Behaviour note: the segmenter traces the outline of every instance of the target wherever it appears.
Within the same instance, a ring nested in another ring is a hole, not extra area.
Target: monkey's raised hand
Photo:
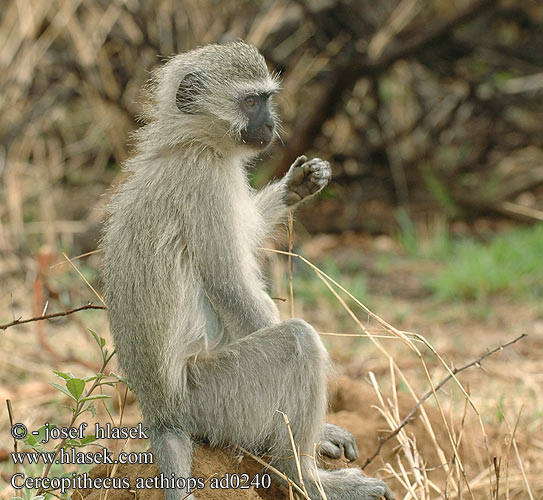
[[[322,454],[332,458],[340,458],[342,449],[343,448],[345,458],[350,461],[356,460],[358,457],[358,449],[353,435],[346,430],[338,426],[326,423],[323,428],[321,435],[321,441],[318,446],[318,451]]]
[[[326,186],[331,178],[331,168],[329,162],[323,160],[319,158],[315,158],[309,161],[304,154],[296,159],[285,176],[286,191],[284,197],[285,203],[289,206],[293,205],[303,200],[303,199],[316,193]]]

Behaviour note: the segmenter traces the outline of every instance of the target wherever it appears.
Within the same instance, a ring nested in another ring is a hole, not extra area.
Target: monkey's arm
[[[263,219],[264,230],[264,240],[278,223],[284,220],[288,213],[289,208],[285,202],[285,198],[287,187],[284,178],[282,180],[273,182],[269,184],[255,194],[255,201],[257,208]]]
[[[255,201],[267,227],[270,230],[285,217],[289,210],[305,199],[317,193],[326,186],[331,178],[331,168],[329,162],[316,158],[308,161],[306,156],[300,156],[294,162],[285,176],[279,181],[270,184],[256,194]]]
[[[235,337],[241,337],[263,328],[279,322],[279,312],[273,301],[265,291],[259,279],[253,256],[242,240],[243,235],[238,235],[235,228],[235,219],[224,206],[224,210],[216,210],[211,218],[202,212],[193,212],[192,218],[193,226],[192,235],[188,239],[187,249],[200,277],[205,294],[224,327]]]
[[[215,266],[204,263],[200,267],[205,293],[222,324],[233,338],[241,338],[251,333],[278,323],[280,319],[278,309],[266,292],[255,283],[245,277],[243,266],[231,259],[218,258],[223,260],[221,266]]]

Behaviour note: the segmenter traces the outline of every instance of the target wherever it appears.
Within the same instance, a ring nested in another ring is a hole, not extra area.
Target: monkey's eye
[[[245,99],[245,104],[246,102],[247,106],[251,107],[251,108],[255,106],[256,102],[255,98],[252,96],[250,96]]]

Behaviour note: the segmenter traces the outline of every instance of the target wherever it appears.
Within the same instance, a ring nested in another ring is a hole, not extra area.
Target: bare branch
[[[370,457],[369,456],[361,467],[363,470],[379,455],[385,443],[395,437],[407,424],[413,420],[415,414],[424,402],[453,378],[457,374],[465,370],[474,366],[479,366],[483,360],[500,351],[512,345],[529,335],[524,333],[510,341],[495,348],[485,353],[475,360],[459,368],[455,368],[432,389],[426,392],[395,429],[385,437],[378,437],[378,445],[374,453]]]
[[[106,306],[93,305],[89,303],[89,304],[76,308],[63,312],[53,313],[35,317],[26,319],[18,319],[6,324],[0,325],[0,330],[5,330],[10,327],[32,322],[47,320],[53,318],[67,316],[71,314],[76,313],[80,311],[94,309],[106,309]]]
[[[492,0],[476,0],[471,4],[448,17],[426,25],[424,30],[414,29],[412,35],[407,39],[390,44],[390,49],[386,50],[378,59],[373,60],[368,57],[364,57],[357,53],[341,63],[332,71],[320,95],[315,97],[312,111],[305,116],[302,116],[296,126],[295,140],[289,141],[282,158],[279,170],[286,171],[295,158],[302,152],[308,150],[312,140],[319,132],[323,123],[335,113],[338,99],[346,89],[352,88],[359,78],[364,77],[376,78],[390,67],[396,61],[413,55],[446,36],[459,26],[475,18],[482,13],[492,8],[496,3]]]

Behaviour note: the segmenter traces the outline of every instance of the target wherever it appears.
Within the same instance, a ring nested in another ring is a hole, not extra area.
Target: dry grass
[[[542,444],[541,431],[534,434],[539,440],[532,444],[526,438],[531,434],[526,422],[531,419],[502,411],[507,430],[503,434],[489,416],[488,408],[480,407],[498,399],[496,394],[475,394],[460,381],[456,371],[422,335],[399,330],[367,308],[337,282],[302,256],[292,253],[293,258],[303,262],[315,271],[360,331],[358,335],[373,345],[381,358],[369,373],[369,380],[377,396],[377,409],[386,423],[381,440],[391,436],[385,446],[395,448],[395,460],[382,462],[379,446],[368,462],[381,461],[381,476],[391,483],[397,497],[406,499],[501,498],[538,498],[542,491],[541,470],[535,457],[541,456]],[[13,400],[15,419],[25,421],[31,428],[49,420],[58,422],[58,405],[43,406],[56,398],[54,393],[46,391],[40,396],[32,384],[38,384],[38,392],[52,379],[51,372],[54,368],[88,374],[88,369],[79,362],[80,357],[88,364],[91,349],[78,342],[77,356],[69,356],[58,348],[62,338],[73,335],[76,324],[70,321],[59,328],[47,327],[47,337],[66,358],[33,365],[32,359],[36,358],[36,343],[29,330],[33,325],[14,326],[2,334],[6,346],[1,357],[6,361],[1,376],[7,384],[7,395]],[[411,428],[411,419],[405,410],[405,395],[411,399],[411,407],[419,409],[415,418],[423,423],[415,432]],[[105,331],[104,313],[98,312],[83,321],[87,325]],[[9,370],[20,358],[19,373],[29,375],[31,381],[15,380]],[[19,340],[18,329],[26,330],[24,341]],[[2,420],[1,432],[8,433],[7,421]],[[87,298],[92,299],[92,289],[80,281],[87,290]],[[353,310],[344,299],[348,297],[357,307]],[[108,418],[107,413],[99,409],[98,418]],[[13,349],[15,359],[8,359],[5,354]],[[504,370],[508,370],[508,362],[498,360]],[[439,382],[448,377],[450,381],[448,385]],[[72,274],[76,272],[65,267],[64,272]],[[485,346],[479,352],[482,360]],[[4,485],[4,493],[9,492],[9,487]],[[122,403],[119,412],[123,412],[125,407]],[[375,440],[375,436],[368,436],[368,440]],[[131,407],[132,419],[136,418]],[[68,317],[75,320],[77,314]],[[525,454],[531,457],[526,461]]]
[[[369,372],[371,383],[379,399],[378,411],[382,414],[401,451],[397,456],[397,464],[386,463],[384,470],[397,480],[405,490],[405,498],[463,498],[466,494],[471,499],[488,497],[497,499],[501,497],[500,492],[508,498],[513,498],[512,493],[519,490],[533,499],[532,487],[516,443],[515,434],[520,416],[518,415],[514,433],[509,425],[509,444],[506,449],[504,471],[490,444],[481,413],[471,398],[468,391],[457,378],[455,373],[426,338],[419,334],[400,331],[374,313],[337,282],[301,255],[274,251],[298,258],[313,269],[353,320],[364,336],[368,337],[385,358],[389,368],[389,385],[391,392],[388,397],[384,396],[379,382],[373,373]],[[406,386],[415,406],[420,410],[427,434],[441,463],[442,478],[429,480],[423,453],[418,451],[416,437],[409,434],[402,426],[403,418],[400,413],[397,394],[398,378]],[[376,323],[385,337],[391,337],[401,341],[406,349],[413,352],[420,363],[421,371],[433,395],[433,402],[439,411],[440,421],[432,423],[424,407],[424,399],[401,369],[394,357],[385,347],[369,326],[372,322]],[[433,380],[427,361],[414,340],[420,342],[439,363],[460,391],[465,400],[463,412],[459,415],[446,416],[442,399],[437,392],[437,386],[443,386]],[[479,428],[477,440],[472,433],[471,442],[483,443],[488,475],[481,471],[472,477],[473,471],[466,471],[462,459],[470,451],[460,447],[464,433],[468,409],[476,419]],[[364,324],[346,303],[340,294],[341,292],[355,302],[359,309],[372,320]],[[435,426],[445,432],[450,450],[446,455],[443,443],[438,442]],[[516,453],[516,466],[514,472],[510,471],[509,451],[512,443]],[[487,483],[481,480],[481,475],[486,475]],[[531,480],[539,477],[539,470]],[[507,481],[502,485],[504,475]]]

